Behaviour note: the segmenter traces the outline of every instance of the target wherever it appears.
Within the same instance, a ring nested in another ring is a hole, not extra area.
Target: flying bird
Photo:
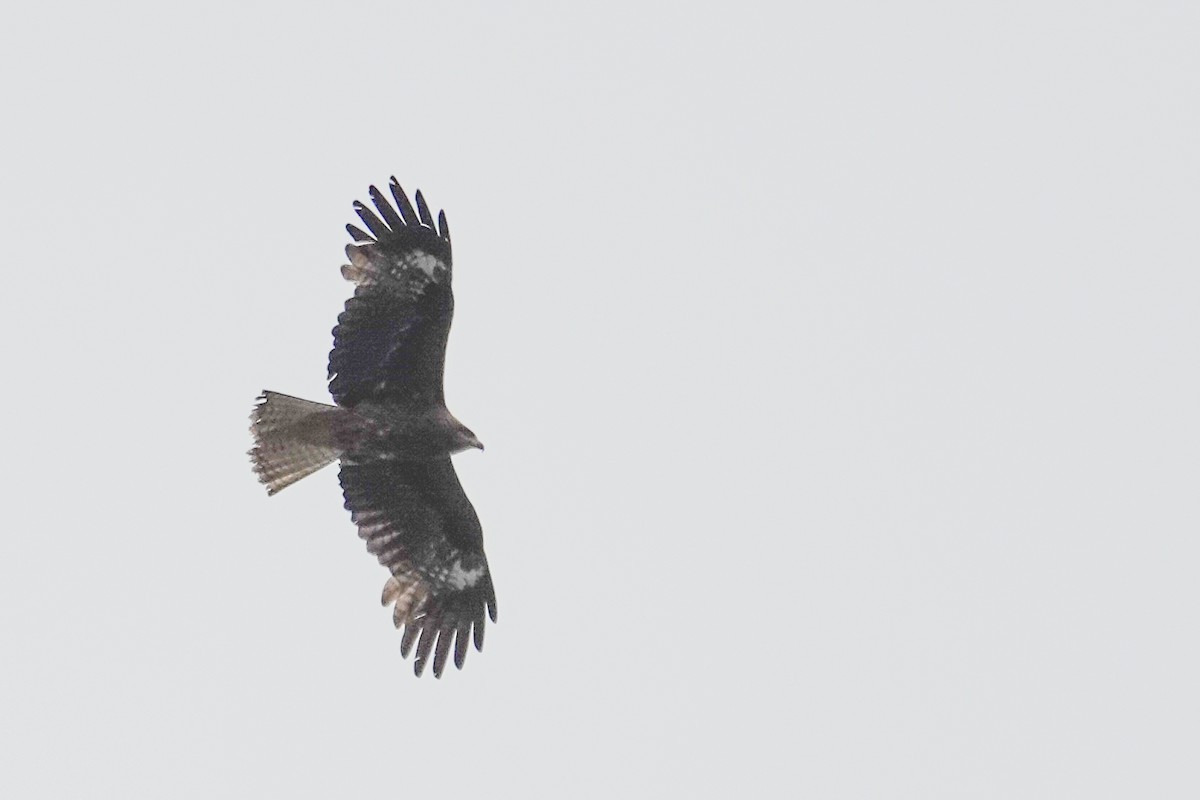
[[[271,495],[338,459],[345,504],[367,548],[391,574],[383,588],[382,604],[393,606],[394,625],[403,631],[400,650],[406,659],[415,646],[414,672],[420,677],[432,656],[434,676],[440,677],[450,653],[461,670],[471,641],[481,651],[486,615],[496,621],[495,594],[483,546],[481,524],[457,477],[450,455],[472,448],[484,449],[478,437],[447,410],[443,389],[445,350],[453,313],[451,240],[445,214],[440,211],[436,225],[421,191],[415,192],[415,208],[393,176],[389,186],[394,205],[373,185],[368,190],[374,209],[356,201],[353,208],[367,229],[346,225],[354,242],[345,248],[350,263],[341,267],[342,275],[356,286],[335,326],[328,368],[329,387],[335,406],[266,391],[259,396],[251,416],[253,469]]]

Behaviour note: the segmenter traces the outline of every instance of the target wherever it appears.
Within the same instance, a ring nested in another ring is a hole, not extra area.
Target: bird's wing
[[[404,627],[401,649],[406,658],[416,643],[415,673],[421,675],[432,652],[434,675],[440,676],[452,649],[456,666],[461,669],[472,637],[477,650],[482,648],[486,614],[496,621],[496,599],[484,551],[480,522],[461,486],[449,457],[428,461],[373,460],[362,464],[345,457],[339,474],[347,507],[369,549],[392,573],[383,591],[383,604],[394,604],[393,620],[397,628]]]
[[[355,293],[347,302],[333,333],[335,343],[329,359],[330,391],[338,405],[350,407],[365,399],[419,406],[443,404],[443,377],[445,348],[453,313],[451,244],[444,212],[440,212],[436,226],[423,196],[417,191],[415,210],[394,177],[389,183],[395,207],[373,186],[368,191],[378,214],[359,202],[353,206],[369,232],[346,225],[355,242],[345,248],[351,263],[342,267],[343,276],[357,284]]]

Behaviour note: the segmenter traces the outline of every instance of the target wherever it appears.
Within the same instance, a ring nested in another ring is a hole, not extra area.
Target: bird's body
[[[477,437],[445,408],[442,378],[446,343],[453,312],[452,263],[448,226],[442,213],[436,226],[420,191],[415,210],[393,177],[391,187],[395,208],[372,186],[369,191],[379,216],[360,203],[354,206],[370,233],[347,225],[356,242],[346,248],[351,263],[342,267],[342,275],[357,285],[339,318],[329,362],[330,390],[336,405],[320,404],[266,390],[251,416],[255,447],[250,451],[256,472],[271,495],[337,459],[341,462],[340,478],[347,507],[369,549],[391,573],[383,592],[383,604],[394,605],[393,622],[404,629],[402,651],[406,656],[416,644],[415,672],[420,676],[432,652],[434,673],[439,676],[452,649],[456,666],[462,667],[469,639],[481,649],[485,614],[496,620],[495,596],[483,548],[480,522],[455,473],[449,456],[468,448],[484,449]]]
[[[482,444],[443,406],[436,406],[413,413],[391,406],[365,401],[354,407],[345,432],[345,449],[360,459],[369,458],[421,460],[454,454],[475,447],[482,449]]]

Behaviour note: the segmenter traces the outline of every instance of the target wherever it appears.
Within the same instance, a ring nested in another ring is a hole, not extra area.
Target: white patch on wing
[[[418,248],[398,255],[391,254],[389,262],[388,252],[376,244],[363,243],[346,245],[346,253],[352,264],[342,266],[341,270],[344,278],[358,285],[369,286],[385,281],[399,279],[401,273],[408,270],[416,270],[423,274],[429,281],[440,282],[447,269],[446,264],[438,258]]]
[[[476,584],[483,575],[485,570],[485,565],[481,563],[473,569],[468,570],[463,568],[461,557],[455,560],[446,574],[445,581],[455,589],[461,590]]]
[[[444,269],[442,262],[437,258],[421,250],[415,250],[404,257],[404,263],[405,267],[418,269],[425,273],[430,279],[434,279],[435,272],[440,268]]]

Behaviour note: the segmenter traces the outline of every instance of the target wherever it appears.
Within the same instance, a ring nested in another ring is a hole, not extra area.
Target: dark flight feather
[[[403,220],[392,206],[383,196],[377,188],[373,185],[369,187],[369,194],[373,203],[391,230],[394,231],[404,228],[405,224]]]
[[[435,231],[437,230],[434,225],[433,218],[421,192],[418,190],[415,194],[416,203],[421,222],[423,226]]]
[[[406,194],[394,176],[390,180],[389,185],[397,206],[399,212],[406,224],[412,226],[419,225],[419,220],[417,215]]]
[[[361,203],[356,201],[354,204],[354,208],[359,217],[371,232],[375,239],[381,242],[390,239],[391,232],[370,208]]]

